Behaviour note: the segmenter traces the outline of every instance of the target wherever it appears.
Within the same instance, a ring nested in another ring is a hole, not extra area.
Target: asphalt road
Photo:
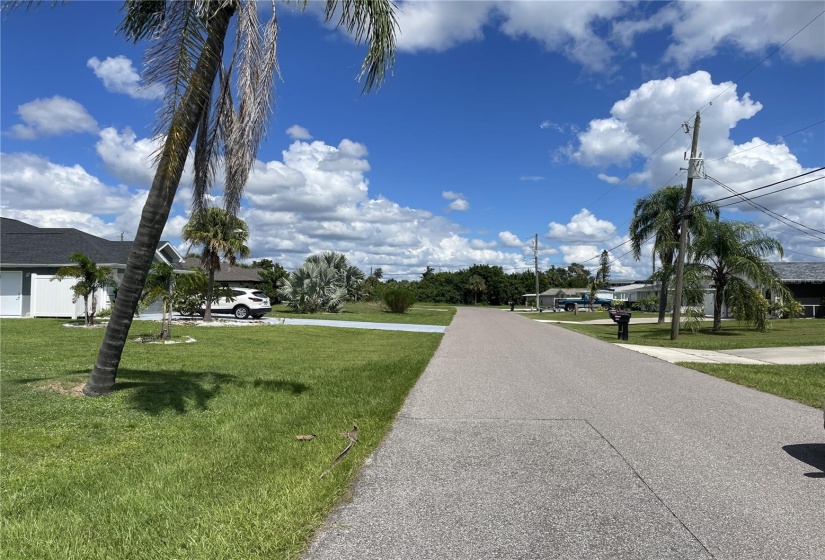
[[[670,558],[825,559],[825,434],[822,411],[742,387],[560,328],[490,309],[460,308],[438,351],[408,399],[387,439],[367,463],[350,499],[334,511],[307,552],[311,559],[618,558],[661,559]]]

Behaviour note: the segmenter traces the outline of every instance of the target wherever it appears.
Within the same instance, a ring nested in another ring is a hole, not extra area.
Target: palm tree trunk
[[[211,308],[211,304],[213,299],[214,289],[214,281],[215,269],[212,267],[210,267],[209,272],[206,296],[205,308],[204,315],[204,319],[207,323],[212,321]]]
[[[714,303],[714,314],[712,331],[716,332],[720,331],[721,327],[721,313],[723,305],[723,292],[724,288],[718,285],[715,292]]]
[[[230,20],[234,13],[234,5],[230,4],[216,13],[210,22],[206,47],[200,56],[193,73],[192,80],[173,118],[161,155],[151,189],[143,209],[139,226],[130,253],[113,311],[93,370],[83,389],[85,396],[102,396],[112,392],[122,354],[139,300],[178,187],[190,146],[194,138],[202,112],[209,100],[209,93],[219,68],[223,46]]]
[[[658,324],[665,324],[665,317],[668,298],[668,284],[666,280],[662,280],[660,288],[659,301],[659,307]]]

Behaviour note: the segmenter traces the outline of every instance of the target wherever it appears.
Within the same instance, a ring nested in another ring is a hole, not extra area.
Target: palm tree
[[[714,220],[709,223],[705,233],[693,241],[694,265],[704,277],[711,280],[715,289],[713,331],[718,332],[721,327],[721,313],[723,304],[736,309],[739,316],[748,320],[755,319],[759,330],[764,329],[767,306],[760,292],[752,287],[748,280],[763,288],[770,288],[773,293],[792,298],[791,293],[778,277],[770,265],[764,258],[774,253],[783,254],[781,242],[767,235],[755,224],[743,222]]]
[[[116,287],[116,282],[113,276],[111,267],[99,266],[83,253],[75,252],[70,255],[68,260],[78,264],[74,266],[61,267],[56,273],[53,280],[61,280],[68,277],[79,278],[78,282],[72,286],[75,302],[82,296],[84,303],[85,326],[91,326],[94,322],[94,317],[97,311],[97,292],[108,287]]]
[[[638,200],[634,208],[634,215],[629,227],[629,232],[634,258],[640,260],[642,246],[650,237],[654,237],[653,251],[659,256],[662,267],[659,277],[661,277],[658,324],[664,324],[666,312],[669,280],[673,273],[676,254],[677,254],[684,203],[685,188],[681,184],[662,188]],[[692,212],[689,234],[693,237],[702,232],[707,222],[706,214],[713,211],[718,217],[718,207],[711,203],[691,199],[690,205]]]
[[[168,218],[190,148],[194,140],[194,210],[203,209],[219,158],[223,155],[225,207],[234,216],[240,205],[240,197],[271,112],[271,99],[277,67],[276,47],[279,28],[274,6],[271,19],[264,25],[258,24],[258,3],[251,0],[125,1],[125,17],[119,29],[130,40],[137,42],[146,39],[151,41],[147,54],[147,84],[161,84],[167,93],[157,128],[158,133],[165,134],[165,141],[157,156],[157,170],[143,210],[116,302],[93,370],[82,392],[88,396],[106,395],[112,391],[125,342],[158,244]],[[326,0],[325,21],[338,17],[337,26],[346,28],[358,42],[366,41],[368,48],[359,76],[364,78],[364,93],[379,85],[394,61],[396,23],[391,0]],[[236,20],[235,50],[230,57],[224,57],[224,46],[232,18]]]
[[[362,290],[365,277],[364,273],[358,267],[350,265],[346,256],[342,253],[331,251],[321,253],[313,254],[308,257],[305,262],[324,265],[336,271],[338,278],[338,283],[345,289],[348,299],[356,301]]]
[[[172,307],[175,294],[174,290],[175,286],[175,276],[173,268],[169,264],[156,262],[152,264],[144,289],[141,301],[144,305],[150,305],[156,301],[161,299],[162,309],[162,316],[160,337],[164,340],[171,340]]]
[[[477,304],[478,302],[478,297],[480,293],[486,291],[487,287],[485,281],[481,276],[477,275],[472,275],[468,280],[467,287],[473,292],[474,296],[474,303]]]
[[[282,300],[293,310],[300,313],[314,313],[324,310],[332,312],[339,312],[342,305],[347,298],[347,292],[340,280],[340,273],[323,260],[319,262],[307,259],[305,263],[286,278],[280,280],[278,293]]]
[[[220,208],[210,207],[194,213],[187,224],[183,229],[182,239],[203,248],[201,256],[201,267],[206,273],[208,277],[204,316],[205,321],[211,321],[211,307],[214,294],[214,278],[215,272],[221,270],[221,264],[222,260],[226,261],[230,267],[236,264],[236,256],[247,257],[251,252],[245,244],[249,236],[249,231],[245,222]]]

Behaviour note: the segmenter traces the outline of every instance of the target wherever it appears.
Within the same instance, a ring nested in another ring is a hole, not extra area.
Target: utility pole
[[[688,166],[688,176],[686,185],[680,233],[673,301],[673,308],[670,340],[677,340],[679,332],[682,298],[684,268],[686,256],[687,239],[690,219],[690,208],[691,194],[694,176],[698,170],[696,158],[700,125],[700,112],[697,110],[693,128],[693,133],[690,158]]]
[[[535,235],[534,252],[535,274],[535,282],[536,304],[539,313],[541,313],[540,298],[539,293],[540,285],[539,280],[538,257],[538,234]]]

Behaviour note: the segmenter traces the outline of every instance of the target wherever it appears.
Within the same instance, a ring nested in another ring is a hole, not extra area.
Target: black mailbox
[[[611,315],[613,319],[618,325],[618,339],[626,341],[628,338],[629,323],[631,318],[631,312],[624,312],[620,311],[615,313],[615,316]]]

